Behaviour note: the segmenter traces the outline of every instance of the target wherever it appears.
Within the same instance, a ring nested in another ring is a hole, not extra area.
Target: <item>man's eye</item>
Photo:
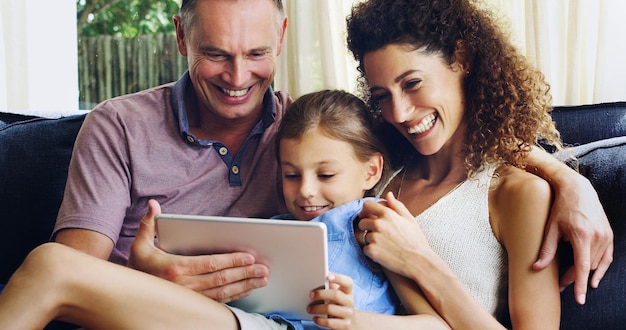
[[[207,53],[206,52],[205,56],[214,61],[222,61],[228,58],[227,57],[227,56],[223,54]]]

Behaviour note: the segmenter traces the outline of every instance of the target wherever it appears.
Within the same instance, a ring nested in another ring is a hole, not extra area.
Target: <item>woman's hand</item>
[[[131,248],[131,252],[129,257],[128,266],[165,279],[187,287],[219,302],[227,302],[248,296],[252,290],[267,285],[269,270],[265,265],[256,264],[253,256],[246,253],[238,253],[192,256],[183,256],[166,253],[155,246],[154,239],[156,231],[155,226],[155,216],[161,213],[160,205],[155,200],[149,200],[149,210],[142,220],[136,237]]]
[[[312,318],[317,325],[333,329],[356,329],[353,289],[353,281],[350,277],[339,274],[330,273],[328,277],[329,285],[329,289],[318,289],[312,291],[310,297],[312,301],[308,308],[308,313],[317,315]]]
[[[385,196],[387,205],[370,201],[366,202],[360,214],[359,230],[363,231],[367,230],[367,235],[359,235],[367,244],[363,246],[363,251],[366,255],[393,272],[409,277],[413,275],[408,273],[408,264],[415,260],[415,255],[422,256],[426,258],[438,258],[430,247],[421,229],[413,216],[402,202],[398,201],[392,193],[388,192]]]

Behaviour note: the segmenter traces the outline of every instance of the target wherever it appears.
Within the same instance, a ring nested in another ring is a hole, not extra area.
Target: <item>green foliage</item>
[[[158,1],[150,0],[77,0],[77,25],[79,37],[87,37],[101,35],[119,36],[130,38],[143,34],[165,33],[174,31],[172,16],[179,12],[179,0],[162,0]]]

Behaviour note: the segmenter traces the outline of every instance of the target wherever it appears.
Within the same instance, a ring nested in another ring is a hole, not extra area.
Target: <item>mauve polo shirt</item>
[[[193,88],[189,76],[186,72],[177,82],[163,85],[136,93],[118,97],[102,102],[88,114],[76,139],[63,200],[52,235],[65,228],[81,228],[96,231],[110,238],[116,244],[108,260],[121,264],[126,264],[130,248],[141,219],[147,211],[147,201],[152,198],[160,202],[163,213],[258,217],[267,217],[286,212],[278,181],[279,177],[275,146],[275,134],[285,109],[291,100],[286,93],[268,90],[263,99],[263,117],[250,134],[238,153],[234,155],[219,141],[199,140],[189,131],[183,96]]]

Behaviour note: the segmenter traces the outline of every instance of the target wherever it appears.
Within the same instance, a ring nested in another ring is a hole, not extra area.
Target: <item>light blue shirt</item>
[[[329,271],[336,273],[346,275],[352,278],[354,283],[353,289],[355,309],[365,311],[382,314],[395,314],[399,305],[398,298],[384,275],[380,266],[364,255],[355,237],[354,228],[358,213],[362,210],[363,204],[366,200],[381,200],[372,198],[366,198],[352,202],[346,203],[329,211],[310,221],[321,222],[327,225]],[[297,329],[322,329],[311,321],[295,320],[287,320]],[[271,319],[286,319],[279,313],[273,313],[266,316]],[[288,215],[281,215],[273,218],[286,219],[292,219],[295,217]]]

